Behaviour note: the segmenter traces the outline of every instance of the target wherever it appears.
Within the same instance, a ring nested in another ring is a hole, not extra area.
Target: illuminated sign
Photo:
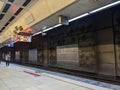
[[[14,41],[27,42],[31,42],[31,36],[27,36],[17,35],[13,37],[12,40]]]
[[[31,32],[31,28],[28,28],[23,30],[23,27],[21,26],[17,27],[19,26],[16,26],[14,31],[14,35],[12,39],[14,41],[27,42],[31,42],[31,37],[32,33]]]

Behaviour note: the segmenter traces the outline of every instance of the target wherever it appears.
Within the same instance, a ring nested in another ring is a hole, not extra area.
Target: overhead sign
[[[14,32],[14,35],[12,39],[14,41],[27,42],[31,42],[31,37],[32,33],[31,32],[31,28],[28,28],[23,30],[22,26],[17,27],[16,25]]]
[[[31,42],[31,36],[27,36],[17,35],[13,37],[12,40],[16,42],[18,41],[21,42]]]
[[[31,28],[26,28],[28,29],[25,29],[19,32],[18,35],[27,36],[28,36],[32,35]]]

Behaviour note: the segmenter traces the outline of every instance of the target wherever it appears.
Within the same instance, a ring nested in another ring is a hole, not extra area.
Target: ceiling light
[[[89,12],[76,17],[69,20],[69,22],[71,22],[79,19],[89,15],[93,13],[97,12],[110,7],[120,4],[120,0],[115,2],[102,7]],[[44,30],[43,32],[45,32],[53,29],[58,27],[62,25],[63,24],[58,24],[54,26]],[[41,31],[39,32],[32,35],[33,36],[43,33]]]
[[[33,36],[43,33],[41,32],[42,31],[38,32],[32,35]]]
[[[54,26],[52,27],[55,28],[56,28],[62,25],[63,24],[58,24]]]
[[[100,8],[94,10],[88,13],[94,13],[105,9],[116,5],[119,4],[120,4],[120,0],[119,1],[109,4]]]
[[[69,22],[71,22],[84,17],[89,15],[89,13],[84,13],[86,14],[81,15],[69,20]]]
[[[58,24],[56,25],[44,30],[43,32],[45,32],[58,27],[62,25],[63,24]]]
[[[58,27],[62,25],[63,24],[58,24],[56,25],[51,27],[44,30],[42,31],[45,32],[46,32],[50,30]],[[41,31],[39,32],[32,35],[33,36],[43,33]]]

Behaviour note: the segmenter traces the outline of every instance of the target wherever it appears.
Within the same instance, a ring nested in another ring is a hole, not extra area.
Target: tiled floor
[[[7,68],[3,62],[0,66],[0,90],[120,90],[120,86],[104,83],[96,81],[85,79],[78,77],[67,75],[59,73],[57,73],[49,71],[38,69],[24,66],[13,64],[12,64],[8,67]]]

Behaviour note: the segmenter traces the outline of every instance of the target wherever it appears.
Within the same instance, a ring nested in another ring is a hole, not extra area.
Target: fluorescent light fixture
[[[42,31],[45,32],[50,30],[54,28],[52,27],[49,28]]]
[[[90,12],[89,11],[90,14],[93,13],[103,10],[110,7],[114,6],[118,4],[120,4],[120,0],[118,1],[117,1],[113,3],[107,5],[97,9]]]
[[[89,13],[84,13],[86,14],[83,14],[79,16],[69,20],[69,22],[71,22],[84,17],[89,15]]]
[[[63,24],[58,24],[54,26],[52,27],[55,28],[56,28],[62,25]]]
[[[38,32],[30,36],[33,36],[43,33],[41,32],[42,31]]]
[[[79,19],[89,15],[91,14],[102,10],[116,5],[119,4],[120,4],[120,0],[115,2],[102,7],[89,12],[76,17],[69,20],[69,22],[71,22]],[[53,29],[58,27],[62,25],[63,24],[58,24],[56,25],[44,30],[43,32],[46,32]],[[39,32],[32,35],[33,36],[43,33],[41,31]]]
[[[46,32],[53,29],[58,27],[62,25],[63,24],[58,24],[56,25],[44,30],[43,32]],[[43,33],[41,31],[39,32],[32,35],[33,36]]]
[[[62,25],[63,24],[58,24],[56,25],[44,30],[43,32],[45,32],[58,27]]]
[[[69,22],[71,22],[84,17],[89,15],[89,13],[85,13],[85,14],[79,16],[69,20]],[[62,25],[63,24],[58,24],[56,25],[44,30],[43,32],[46,32],[53,29],[58,27]],[[33,36],[43,33],[41,31],[39,32],[32,35]]]
[[[2,10],[4,3],[5,2],[0,1],[0,12]]]
[[[85,13],[85,14],[79,16],[69,20],[69,22],[71,22],[81,18],[86,16],[90,14],[89,13]],[[58,24],[56,25],[44,30],[43,32],[46,32],[53,29],[58,27],[62,25],[63,24]],[[32,35],[33,36],[43,33],[41,31],[39,32]]]

